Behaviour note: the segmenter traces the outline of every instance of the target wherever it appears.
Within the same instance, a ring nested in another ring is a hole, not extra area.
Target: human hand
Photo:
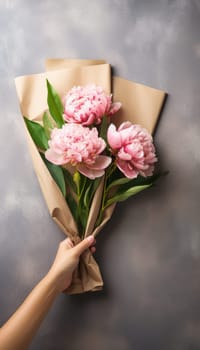
[[[78,264],[80,256],[84,251],[90,247],[91,252],[94,253],[96,249],[93,245],[96,243],[95,239],[93,235],[86,238],[78,244],[74,246],[73,242],[68,238],[62,241],[59,246],[54,262],[47,275],[53,282],[58,292],[61,292],[69,287],[71,283],[72,279],[72,275],[74,271]]]

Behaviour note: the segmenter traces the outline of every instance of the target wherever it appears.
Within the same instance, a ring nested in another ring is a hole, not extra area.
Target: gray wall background
[[[1,326],[17,307],[32,288],[45,274],[53,260],[58,244],[64,236],[50,218],[36,179],[28,151],[13,80],[15,76],[43,71],[45,57],[104,58],[114,66],[117,75],[167,91],[169,96],[157,130],[155,139],[162,168],[170,170],[170,175],[160,181],[156,187],[117,206],[112,219],[98,237],[96,257],[101,267],[105,281],[104,292],[70,297],[61,295],[54,305],[31,346],[31,350],[60,350],[64,349],[123,350],[196,350],[200,349],[200,221],[199,208],[200,188],[199,184],[200,166],[200,0],[195,0],[86,0],[34,0],[0,0],[0,103],[1,109],[0,132],[0,177],[0,320]]]

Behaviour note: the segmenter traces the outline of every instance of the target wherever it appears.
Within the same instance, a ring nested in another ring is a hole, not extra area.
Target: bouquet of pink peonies
[[[137,193],[151,186],[154,179],[148,176],[153,176],[154,164],[157,160],[151,134],[143,127],[127,122],[123,122],[118,129],[110,121],[121,106],[120,102],[112,103],[111,95],[107,95],[100,86],[91,85],[74,87],[63,97],[63,102],[49,81],[47,80],[48,95],[47,99],[49,110],[44,112],[43,119],[43,125],[25,118],[26,125],[34,142],[38,146],[42,158],[66,200],[78,228],[80,239],[84,236],[93,197],[102,177],[104,176],[103,193],[98,217],[95,226],[101,224],[105,209],[112,204],[124,200]]]
[[[158,175],[153,175],[155,162],[157,161],[152,136],[144,127],[123,119],[117,127],[114,120],[122,107],[121,102],[113,102],[111,94],[106,92],[100,85],[90,83],[85,85],[72,87],[62,95],[57,92],[50,79],[46,79],[47,101],[47,107],[38,118],[31,120],[30,115],[23,115],[30,136],[29,141],[36,170],[45,198],[52,216],[66,234],[70,236],[75,244],[88,235],[92,233],[96,235],[110,217],[116,203],[125,200],[139,192],[152,186]],[[70,293],[79,293],[84,291],[101,289],[103,283],[99,269],[91,253],[87,251],[83,256],[75,273],[71,287],[66,291]]]

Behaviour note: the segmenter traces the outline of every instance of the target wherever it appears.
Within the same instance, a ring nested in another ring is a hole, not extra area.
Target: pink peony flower
[[[64,112],[63,116],[64,120],[70,123],[75,123],[85,125],[99,124],[101,121],[104,115],[108,116],[112,115],[118,111],[121,107],[121,103],[117,102],[112,104],[112,95],[106,95],[102,87],[94,85],[88,85],[84,86],[73,87],[64,98]]]
[[[52,130],[51,137],[49,141],[49,149],[45,153],[46,159],[55,164],[60,165],[68,164],[69,163],[73,166],[75,166],[78,171],[90,179],[94,179],[103,175],[104,175],[104,169],[111,163],[111,158],[107,156],[100,155],[105,148],[106,144],[104,140],[98,136],[98,132],[96,128],[90,129],[81,125],[70,123],[72,124],[66,124],[60,129],[56,128]]]
[[[108,142],[111,148],[113,153],[116,157],[116,162],[117,166],[124,175],[129,178],[136,178],[139,174],[144,177],[152,175],[154,168],[154,164],[157,160],[155,153],[155,148],[153,144],[152,137],[147,130],[138,125],[135,125],[129,122],[125,122],[120,125],[117,131],[115,126],[112,124],[109,126],[107,136]]]

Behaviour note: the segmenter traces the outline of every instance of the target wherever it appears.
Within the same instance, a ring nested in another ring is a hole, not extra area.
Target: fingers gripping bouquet
[[[91,234],[96,235],[110,218],[117,202],[123,201],[141,191],[150,187],[157,178],[153,173],[155,164],[157,160],[152,137],[146,129],[139,125],[125,120],[124,115],[121,123],[116,123],[116,118],[124,107],[123,114],[126,109],[123,98],[123,106],[118,102],[112,102],[112,95],[97,83],[91,83],[91,78],[98,76],[98,83],[102,76],[97,73],[106,70],[105,80],[107,85],[107,65],[101,65],[97,68],[90,67],[82,69],[79,73],[77,81],[81,81],[82,71],[84,71],[84,77],[89,77],[89,82],[81,85],[71,83],[77,73],[76,68],[69,70],[47,74],[46,89],[44,85],[45,75],[30,76],[17,78],[16,86],[24,118],[28,131],[28,140],[36,173],[51,215],[65,234],[69,235],[75,244],[85,237]],[[103,282],[99,268],[89,249],[82,256],[71,285],[66,292],[71,294],[102,289]],[[162,104],[164,94],[155,90],[154,105],[160,107],[151,111],[152,115],[156,117]],[[127,88],[127,93],[130,88],[129,82],[117,77],[114,82],[115,93],[122,91],[121,86],[125,81]],[[54,85],[59,80],[57,87],[63,86],[57,93]],[[66,84],[64,72],[68,80],[67,89],[63,88]],[[47,94],[47,103],[44,104],[45,89]],[[150,98],[152,89],[146,87]]]

